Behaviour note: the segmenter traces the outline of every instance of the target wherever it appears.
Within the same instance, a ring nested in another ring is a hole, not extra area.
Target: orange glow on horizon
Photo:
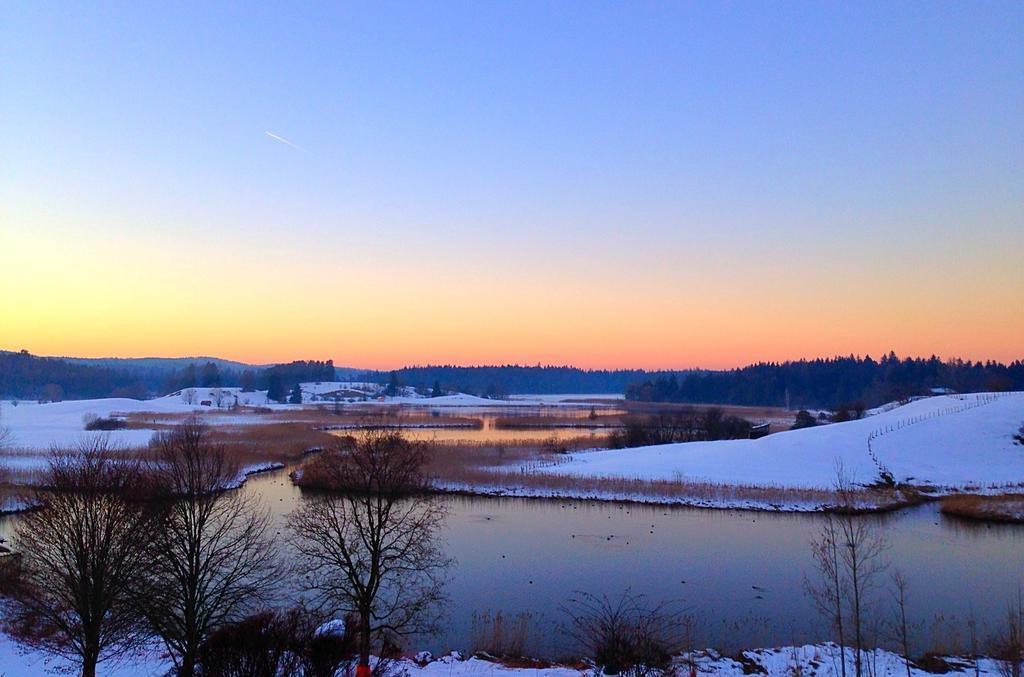
[[[781,257],[751,258],[734,267],[700,253],[674,266],[645,266],[643,262],[624,260],[616,276],[603,272],[615,267],[575,257],[561,265],[454,256],[439,273],[434,262],[405,257],[384,275],[372,258],[339,264],[318,250],[299,257],[257,242],[228,256],[196,255],[197,243],[162,242],[156,259],[150,242],[63,237],[60,229],[0,233],[0,348],[41,354],[91,357],[214,356],[257,364],[304,359],[333,359],[338,366],[385,369],[417,364],[568,364],[585,368],[731,368],[755,362],[855,354],[916,356],[1011,361],[1022,356],[1024,283],[1012,247],[992,248],[976,261],[952,270],[940,264],[918,270],[910,283],[899,265],[869,259],[792,264]],[[46,270],[40,270],[38,257],[27,252],[46,252]],[[991,269],[1008,271],[1004,276],[987,275]]]

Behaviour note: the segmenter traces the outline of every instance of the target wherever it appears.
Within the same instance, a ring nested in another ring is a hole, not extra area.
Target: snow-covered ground
[[[742,677],[754,673],[775,677],[791,677],[795,675],[816,675],[820,677],[837,677],[840,673],[839,649],[832,644],[752,650],[742,652],[742,662],[736,658],[724,657],[713,651],[697,651],[688,657],[680,656],[675,661],[678,674],[693,674],[689,667],[694,666],[696,674],[724,677]],[[593,669],[583,670],[562,666],[538,668],[507,667],[499,663],[475,657],[465,659],[454,653],[434,660],[423,661],[403,660],[401,668],[410,677],[581,677],[593,673]],[[10,677],[42,677],[67,666],[65,662],[48,660],[41,653],[22,649],[8,638],[0,636],[0,674]],[[155,653],[150,657],[112,664],[101,663],[97,673],[103,677],[148,677],[166,674],[171,664]],[[863,660],[877,677],[902,677],[908,674],[905,662],[898,654],[877,649],[872,652],[865,652]],[[947,657],[948,675],[980,675],[994,677],[1000,674],[998,661],[986,658],[975,660],[969,658]],[[911,664],[910,677],[926,677],[934,674]],[[853,650],[847,649],[847,671],[852,674]]]
[[[114,444],[129,447],[146,446],[153,434],[152,430],[139,429],[89,432],[84,429],[87,418],[150,413],[158,415],[200,413],[207,423],[215,425],[246,425],[281,421],[252,413],[252,407],[280,412],[295,411],[304,407],[333,406],[337,395],[340,406],[402,405],[428,407],[439,410],[454,410],[464,413],[501,407],[572,406],[548,397],[522,396],[514,400],[494,400],[461,393],[432,398],[416,394],[411,388],[403,388],[401,396],[384,396],[384,386],[373,383],[349,382],[300,383],[304,404],[281,404],[267,400],[267,391],[244,392],[238,387],[212,388],[188,388],[151,400],[116,398],[77,400],[49,403],[0,401],[0,423],[10,431],[9,446],[16,449],[46,450],[53,445],[67,445],[106,434]]]
[[[104,431],[85,431],[87,419],[96,418],[122,417],[131,414],[217,414],[204,419],[209,422],[236,425],[266,422],[262,418],[240,410],[236,412],[228,411],[237,396],[241,405],[266,406],[266,391],[244,393],[238,388],[194,388],[149,400],[114,398],[75,400],[41,404],[34,402],[0,402],[0,423],[10,431],[9,446],[16,449],[30,449],[44,451],[53,445],[67,445],[99,436],[108,436],[114,444],[129,447],[146,446],[153,435],[153,430],[139,429]]]
[[[1024,447],[1012,439],[1024,420],[1024,392],[925,397],[895,408],[886,407],[861,420],[773,434],[760,439],[689,443],[616,450],[597,450],[572,454],[562,464],[530,466],[528,472],[587,478],[610,478],[651,481],[674,481],[803,489],[827,489],[833,485],[837,458],[857,483],[872,483],[886,473],[898,481],[935,486],[940,489],[966,489],[986,492],[1024,483]],[[52,445],[66,445],[94,435],[109,435],[114,444],[143,447],[150,440],[153,430],[117,430],[109,433],[84,431],[85,418],[148,412],[156,414],[203,412],[210,423],[233,425],[254,424],[281,419],[262,416],[245,409],[231,410],[236,398],[247,398],[250,404],[282,412],[324,404],[312,397],[377,384],[339,383],[302,384],[310,403],[303,405],[266,404],[266,392],[242,393],[236,388],[186,390],[152,400],[110,399],[71,401],[47,404],[0,402],[3,425],[10,429],[12,447],[43,452]],[[368,400],[373,403],[417,405],[463,413],[513,406],[538,406],[542,399],[491,400],[463,394],[432,398],[409,395]],[[723,507],[758,507],[776,510],[817,509],[820,505],[751,505],[749,499],[677,497],[670,502]],[[561,491],[526,484],[522,487],[476,487],[481,492],[529,496],[564,495]],[[46,460],[40,455],[5,454],[0,463],[14,470],[31,469]],[[621,494],[596,496],[590,491],[580,497],[619,500],[647,500],[637,496]]]
[[[567,463],[535,468],[534,472],[586,477],[609,477],[630,479],[707,481],[716,483],[805,488],[828,488],[834,483],[837,458],[858,483],[872,483],[884,469],[897,480],[943,487],[983,487],[1024,482],[1024,447],[1014,442],[1013,435],[1024,421],[1024,392],[956,396],[939,396],[917,400],[860,420],[778,433],[756,440],[736,440],[690,443],[576,453]]]
[[[21,402],[16,405],[11,402],[0,402],[0,420],[11,432],[10,446],[17,448],[45,450],[52,445],[63,445],[107,434],[102,432],[89,432],[84,430],[86,417],[93,416],[106,418],[114,414],[125,414],[143,412],[166,413],[186,413],[200,408],[198,404],[193,407],[172,398],[162,398],[145,401],[123,398],[90,399],[41,404],[30,402]],[[145,446],[153,435],[151,430],[118,430],[108,433],[113,442],[127,446]]]
[[[602,393],[598,394],[545,394],[535,395],[531,394],[513,395],[509,395],[509,400],[515,402],[519,400],[525,400],[547,404],[556,404],[568,402],[573,403],[582,403],[585,401],[588,405],[594,400],[598,400],[612,404],[616,402],[621,402],[625,399],[621,393]]]

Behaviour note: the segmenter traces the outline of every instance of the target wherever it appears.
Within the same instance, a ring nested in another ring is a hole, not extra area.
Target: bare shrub
[[[1024,600],[1018,591],[1018,598],[1015,606],[1008,607],[1005,618],[1005,624],[998,634],[991,640],[991,654],[997,662],[998,671],[1002,677],[1020,677],[1024,672]]]
[[[3,424],[2,413],[2,406],[0,406],[0,451],[7,449],[12,444],[13,436],[9,428]]]
[[[199,667],[204,677],[278,677],[283,675],[309,677],[334,677],[352,657],[355,641],[351,633],[321,626],[307,610],[300,608],[282,612],[267,611],[250,616],[222,627],[211,634],[202,645],[199,655]]]
[[[198,664],[202,675],[209,677],[277,677],[283,674],[298,674],[298,665],[291,651],[292,637],[280,618],[272,612],[264,612],[222,627],[212,633],[202,644],[197,654]]]
[[[111,417],[99,417],[93,415],[85,417],[84,430],[89,431],[111,431],[123,429],[127,427],[127,423],[122,419]]]
[[[616,600],[579,591],[563,609],[570,619],[568,633],[587,653],[599,670],[606,675],[638,676],[663,674],[669,671],[673,656],[684,648],[683,635],[684,627],[692,633],[692,627],[685,625],[682,613],[671,611],[666,604],[648,606],[644,597],[627,590]]]
[[[118,456],[102,437],[67,450],[53,450],[44,480],[47,489],[40,492],[41,509],[24,515],[17,528],[20,556],[20,582],[7,608],[9,626],[23,643],[78,663],[83,677],[95,677],[98,662],[124,655],[141,641],[142,629],[130,598],[139,574],[146,566],[144,545],[149,537],[152,521],[140,494],[143,487],[136,465]]]

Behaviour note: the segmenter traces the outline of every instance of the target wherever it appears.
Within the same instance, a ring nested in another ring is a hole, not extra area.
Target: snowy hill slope
[[[859,483],[873,483],[884,469],[892,473],[896,480],[951,487],[984,486],[1024,482],[1024,446],[1015,443],[1012,436],[1024,421],[1024,393],[933,396],[860,420],[774,434],[760,439],[698,442],[573,454],[568,463],[536,468],[535,472],[592,477],[612,477],[633,479],[710,481],[716,483],[828,488],[834,482],[836,458],[840,460]]]
[[[152,412],[165,413],[187,412],[192,409],[179,401],[174,402],[158,400],[143,401],[124,398],[89,399],[43,404],[22,402],[16,406],[9,402],[0,403],[3,425],[10,430],[12,438],[10,443],[12,447],[31,448],[44,450],[55,444],[69,444],[78,440],[108,434],[115,443],[131,446],[145,446],[153,435],[151,430],[120,430],[109,433],[84,431],[85,416],[109,417],[114,413]]]

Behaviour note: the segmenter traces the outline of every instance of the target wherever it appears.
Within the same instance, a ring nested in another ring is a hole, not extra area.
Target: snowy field
[[[743,651],[743,661],[721,656],[713,651],[696,651],[690,656],[676,659],[679,674],[688,674],[693,664],[698,674],[725,677],[742,677],[751,673],[754,666],[759,666],[755,673],[773,677],[790,677],[801,674],[822,677],[836,677],[840,674],[839,649],[833,645],[807,645]],[[474,657],[466,659],[455,653],[427,662],[404,660],[402,667],[409,677],[582,677],[594,671],[558,666],[543,668],[509,668],[498,663]],[[9,677],[44,677],[67,667],[66,663],[47,660],[41,653],[26,652],[8,638],[0,636],[0,674]],[[155,657],[147,660],[125,661],[115,664],[99,664],[98,673],[101,677],[153,677],[166,674],[171,667],[168,661]],[[875,677],[905,677],[908,669],[902,657],[887,651],[878,650],[865,653],[864,663],[869,664]],[[988,658],[977,659],[977,671],[974,659],[950,657],[945,659],[950,669],[947,675],[975,675],[993,677],[1000,675],[1000,663]],[[934,674],[911,664],[910,677],[925,677]],[[847,671],[852,674],[853,651],[847,649]]]
[[[835,478],[836,459],[840,459],[855,481],[868,484],[878,479],[882,470],[891,473],[896,480],[952,488],[982,488],[1024,482],[1024,447],[1014,442],[1013,435],[1024,422],[1024,392],[928,397],[859,420],[773,434],[760,439],[701,442],[576,453],[568,463],[533,468],[534,472],[574,476],[652,480],[676,480],[802,488],[830,488]]]
[[[267,401],[266,391],[242,392],[240,388],[190,388],[151,400],[114,398],[45,403],[0,401],[0,423],[11,432],[11,448],[44,451],[53,445],[68,445],[100,435],[108,435],[113,443],[128,447],[146,446],[153,435],[153,430],[117,430],[109,432],[90,432],[84,430],[87,417],[117,417],[133,414],[200,414],[210,425],[245,425],[272,422],[266,418],[246,411],[246,407],[257,407],[278,412],[296,411],[306,407],[333,407],[335,394],[341,399],[338,406],[421,406],[433,409],[466,412],[504,407],[560,406],[562,401],[527,397],[512,401],[488,399],[461,393],[432,398],[421,396],[406,388],[401,396],[385,397],[379,384],[341,382],[300,384],[304,404],[280,404]]]

